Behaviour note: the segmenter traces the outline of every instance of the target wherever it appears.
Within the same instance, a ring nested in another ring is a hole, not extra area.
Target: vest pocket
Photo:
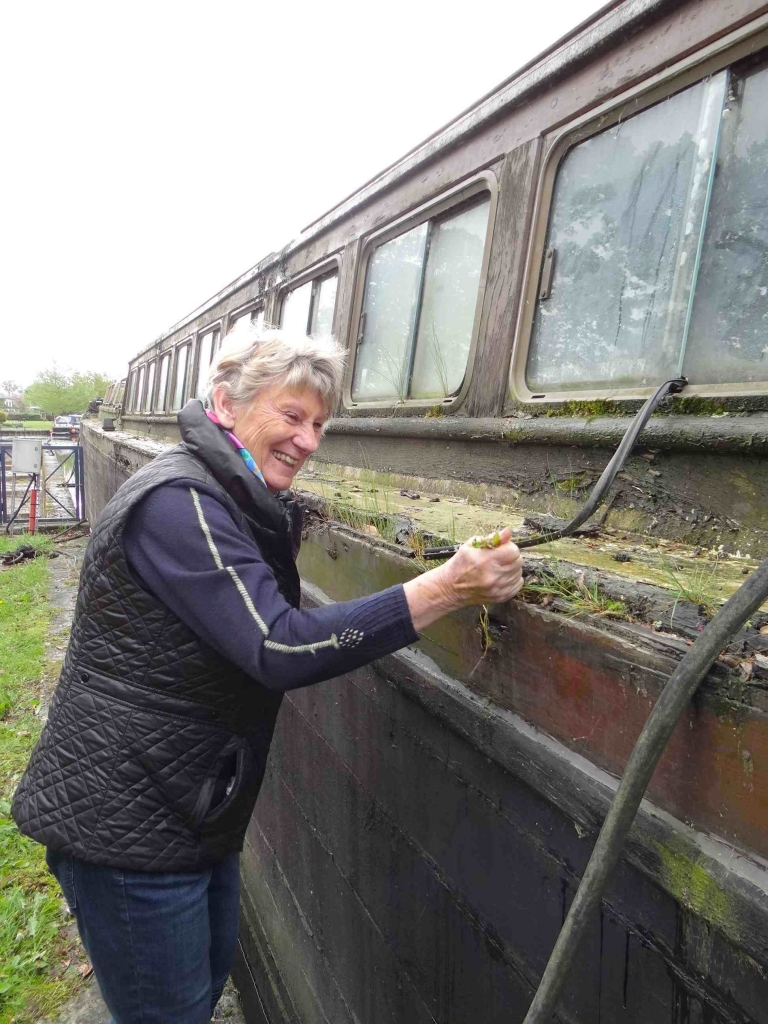
[[[228,817],[228,812],[237,804],[248,785],[249,769],[249,746],[246,740],[240,737],[231,737],[221,749],[199,784],[181,793],[177,787],[175,779],[168,779],[163,771],[146,750],[136,750],[135,756],[155,790],[159,793],[168,809],[192,832],[215,831]]]
[[[222,800],[213,804],[209,802],[206,814],[199,821],[200,831],[206,833],[222,829],[226,831],[232,824],[231,818],[239,818],[245,813],[249,818],[253,808],[244,797],[248,789],[253,786],[256,773],[254,769],[254,760],[248,741],[239,736],[236,740],[236,750],[234,762],[234,774]],[[260,784],[260,775],[257,780]]]
[[[81,718],[91,721],[98,706],[99,717],[119,724],[119,734],[110,737],[115,745],[108,753],[115,769],[109,775],[105,797],[100,803],[99,829],[109,836],[123,830],[125,821],[135,829],[138,817],[148,829],[164,828],[176,821],[192,838],[203,832],[229,829],[232,822],[240,822],[257,771],[249,740],[211,719],[215,711],[165,693],[149,693],[92,671],[87,681],[78,679],[74,691],[84,704]],[[246,807],[248,817],[253,806]]]

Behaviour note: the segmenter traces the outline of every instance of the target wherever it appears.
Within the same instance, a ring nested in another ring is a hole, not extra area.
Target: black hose
[[[573,533],[593,514],[603,501],[616,476],[620,472],[646,424],[661,401],[669,394],[680,393],[688,382],[685,378],[676,378],[664,382],[647,400],[635,416],[615,452],[592,491],[586,503],[574,518],[562,529],[526,538],[512,539],[519,549],[528,548],[555,540]],[[459,550],[460,545],[449,547],[425,549],[420,556],[425,560],[449,558]]]
[[[716,614],[673,672],[652,711],[633,750],[571,907],[523,1024],[541,1024],[551,1018],[576,953],[597,907],[608,878],[618,861],[627,835],[656,766],[679,719],[717,656],[744,623],[768,597],[768,559],[766,559]]]

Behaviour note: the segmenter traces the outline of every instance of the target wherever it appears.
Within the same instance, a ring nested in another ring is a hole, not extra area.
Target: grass
[[[20,835],[10,817],[10,799],[41,729],[35,710],[38,702],[37,685],[44,665],[44,648],[49,622],[47,594],[49,564],[46,558],[37,558],[0,573],[0,1024],[31,1024],[54,1011],[74,988],[74,979],[60,976],[65,947],[61,929],[67,922],[63,915],[60,891],[45,865],[43,847]],[[0,537],[0,553],[26,542],[47,550],[53,545],[49,537]]]
[[[31,420],[29,421],[9,420],[0,425],[0,427],[13,429],[44,430],[49,431],[53,425],[51,421]]]
[[[715,559],[714,563],[705,564],[684,575],[669,559],[662,559],[661,568],[664,578],[664,586],[671,591],[675,599],[675,605],[680,601],[686,601],[696,605],[707,618],[711,618],[720,606],[722,598],[719,577],[721,564]],[[672,619],[675,609],[673,606]]]
[[[553,599],[559,599],[568,603],[575,614],[587,614],[617,619],[628,619],[627,609],[623,602],[611,599],[601,592],[597,583],[587,583],[582,573],[574,577],[565,575],[554,562],[549,568],[539,570],[539,576],[525,583],[524,593],[542,595],[542,604],[546,606]]]

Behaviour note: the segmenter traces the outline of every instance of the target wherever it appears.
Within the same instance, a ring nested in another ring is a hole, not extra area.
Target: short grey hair
[[[206,393],[208,405],[212,407],[213,391],[220,386],[225,387],[236,404],[246,405],[253,401],[259,392],[275,384],[296,388],[307,388],[319,393],[330,416],[341,394],[344,374],[345,353],[339,344],[329,335],[313,337],[247,322],[237,325],[228,335],[211,365]]]

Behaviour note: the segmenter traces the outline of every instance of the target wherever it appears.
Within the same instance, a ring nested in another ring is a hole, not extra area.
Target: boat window
[[[212,359],[219,346],[220,329],[217,327],[201,335],[199,343],[199,355],[196,386],[195,391],[195,397],[202,399],[206,388]]]
[[[147,377],[147,384],[143,407],[143,412],[150,412],[152,408],[153,396],[157,363],[153,360],[149,365]]]
[[[329,335],[332,331],[338,280],[338,270],[334,270],[330,273],[318,276],[292,289],[285,294],[281,304],[280,325],[283,330],[312,336]]]
[[[352,397],[355,402],[412,399],[441,400],[456,394],[462,386],[471,345],[490,207],[490,199],[484,194],[482,200],[460,210],[428,220],[377,246],[368,260],[360,330],[352,384]]]
[[[334,273],[313,281],[314,289],[311,316],[308,333],[314,336],[325,335],[330,335],[332,331],[338,281],[338,274]]]
[[[136,388],[137,371],[133,370],[129,375],[129,381],[126,392],[125,409],[127,411],[132,411]]]
[[[167,390],[171,353],[166,353],[161,357],[156,408],[157,412],[162,412],[166,411],[167,405]]]
[[[263,305],[230,316],[230,323],[229,334],[239,324],[246,321],[255,326],[256,330],[260,332],[264,325],[265,313]]]
[[[142,401],[146,370],[146,364],[139,366],[136,387],[136,392],[134,396],[133,405],[134,411],[140,411],[142,407]]]
[[[709,189],[716,137],[722,113],[726,77],[724,72],[623,121],[575,146],[561,163],[555,185],[540,293],[528,360],[527,381],[533,391],[590,389],[652,384],[677,375]]]
[[[177,350],[176,367],[172,407],[172,411],[180,410],[183,405],[191,346],[189,342]]]
[[[768,381],[768,102],[768,68],[763,67],[739,80],[734,80],[723,117],[714,183],[682,372],[695,384]]]
[[[537,306],[527,360],[526,383],[531,391],[551,393],[654,386],[669,377],[684,375],[692,385],[768,383],[768,108],[763,99],[768,88],[768,70],[764,65],[740,75],[725,70],[575,145],[560,163],[554,188]]]

